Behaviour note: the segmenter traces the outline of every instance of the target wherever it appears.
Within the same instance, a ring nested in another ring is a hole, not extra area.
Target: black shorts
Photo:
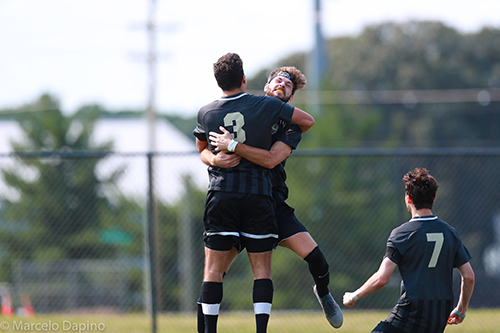
[[[303,224],[295,217],[294,212],[294,208],[291,207],[282,200],[278,198],[276,202],[276,218],[279,231],[278,243],[279,243],[299,233],[303,232],[307,232],[307,230]]]
[[[228,192],[210,191],[207,195],[205,208],[204,221],[205,230],[204,235],[205,246],[211,249],[221,251],[228,251],[234,246],[238,249],[245,247],[248,252],[265,252],[273,249],[278,239],[278,228],[274,218],[274,202],[271,196],[252,194],[244,194]]]
[[[403,331],[399,330],[399,329],[388,322],[386,321],[382,321],[370,332],[373,333],[403,333]]]

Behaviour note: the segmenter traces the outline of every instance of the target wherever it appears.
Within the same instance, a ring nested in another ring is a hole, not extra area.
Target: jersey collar
[[[249,94],[243,92],[239,92],[239,93],[228,96],[223,96],[219,99],[222,100],[226,100],[224,101],[231,100],[235,100]]]
[[[409,220],[409,222],[420,221],[428,221],[437,220],[438,218],[437,216],[433,215],[429,215],[427,216],[422,216],[414,217]]]

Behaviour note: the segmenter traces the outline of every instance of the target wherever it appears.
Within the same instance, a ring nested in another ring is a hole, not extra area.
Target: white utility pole
[[[322,19],[321,0],[313,0],[314,4],[313,14],[314,34],[314,44],[313,49],[309,57],[309,63],[308,84],[310,90],[308,94],[309,98],[308,102],[310,110],[316,113],[320,112],[320,105],[319,94],[320,86],[324,73],[326,70],[326,57],[323,34],[322,33]]]
[[[145,254],[147,271],[146,278],[146,308],[152,317],[152,333],[156,333],[157,329],[157,322],[156,318],[158,307],[161,302],[160,273],[158,231],[158,218],[156,201],[155,182],[155,156],[153,155],[156,151],[156,97],[157,75],[157,19],[156,14],[157,0],[149,0],[149,6],[147,22],[148,42],[148,54],[147,58],[148,70],[148,98],[146,112],[148,138],[149,190],[148,214],[147,215],[146,227],[147,250]]]
[[[156,38],[157,30],[156,7],[156,0],[149,0],[150,3],[149,8],[147,25],[148,37],[148,55],[147,59],[148,67],[148,100],[146,112],[146,115],[148,123],[148,150],[150,153],[156,151],[156,95],[157,73],[157,43]]]

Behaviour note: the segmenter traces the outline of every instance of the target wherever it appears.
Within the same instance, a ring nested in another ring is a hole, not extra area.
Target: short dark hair
[[[213,64],[214,75],[219,86],[222,90],[227,91],[235,89],[241,87],[244,74],[243,67],[243,63],[241,59],[238,54],[234,53],[228,53],[223,56],[219,58],[217,62]]]
[[[433,205],[436,195],[437,190],[439,186],[437,182],[433,176],[429,174],[428,170],[425,168],[415,168],[415,169],[405,174],[402,180],[405,184],[405,193],[411,198],[416,209],[420,209],[425,208],[432,209]]]

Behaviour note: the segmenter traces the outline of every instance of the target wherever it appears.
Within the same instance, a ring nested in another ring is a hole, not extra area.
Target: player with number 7
[[[443,332],[447,324],[459,324],[463,322],[474,287],[474,272],[469,262],[471,257],[461,240],[456,230],[431,212],[439,185],[425,168],[416,168],[402,177],[405,184],[405,200],[406,206],[412,217],[409,221],[394,229],[389,237],[385,256],[379,268],[360,288],[353,292],[346,292],[343,297],[344,306],[351,307],[361,298],[376,292],[388,283],[397,265],[402,278],[400,299],[385,321],[381,321],[371,332],[414,332],[439,333]],[[462,279],[458,304],[454,308],[454,300],[452,280],[454,267],[458,269]]]

